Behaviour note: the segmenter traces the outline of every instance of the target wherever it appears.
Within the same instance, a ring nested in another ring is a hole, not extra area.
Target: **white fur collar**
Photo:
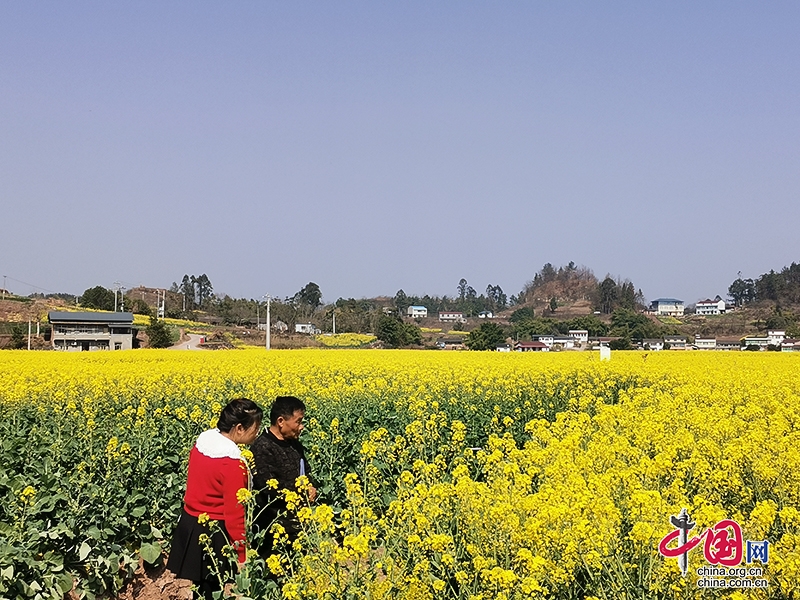
[[[226,457],[234,459],[241,459],[241,451],[236,443],[222,435],[219,430],[215,428],[201,433],[197,439],[196,446],[199,452],[210,458],[221,458]]]

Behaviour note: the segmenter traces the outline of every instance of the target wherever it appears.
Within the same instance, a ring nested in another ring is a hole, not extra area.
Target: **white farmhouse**
[[[568,331],[568,335],[574,339],[575,343],[583,345],[588,343],[588,330],[580,329],[574,329]]]
[[[446,322],[453,322],[464,323],[467,321],[464,317],[462,312],[454,311],[439,312],[439,321]]]
[[[726,305],[725,301],[721,299],[719,295],[717,295],[714,300],[708,299],[696,302],[696,315],[714,315],[726,313]]]
[[[659,338],[649,338],[642,340],[642,349],[653,351],[660,351],[664,349],[664,340]]]
[[[296,323],[295,326],[295,332],[304,334],[313,335],[321,334],[321,330],[311,323]]]
[[[783,330],[769,330],[767,336],[769,339],[769,345],[781,346],[783,342],[786,337],[786,332]]]
[[[651,304],[651,309],[656,315],[673,316],[683,316],[684,312],[684,302],[681,300],[673,298],[661,298],[654,300]]]
[[[407,312],[407,316],[413,318],[427,318],[427,307],[413,305],[408,307]]]
[[[694,347],[699,350],[715,350],[717,345],[717,341],[715,337],[701,336],[695,336]]]
[[[685,336],[677,335],[665,335],[664,338],[665,348],[668,343],[670,349],[675,350],[685,350],[686,348],[687,340]]]

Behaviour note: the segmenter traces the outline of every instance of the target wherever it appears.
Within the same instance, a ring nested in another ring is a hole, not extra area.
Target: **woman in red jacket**
[[[239,444],[250,445],[259,434],[263,416],[262,409],[249,399],[241,398],[232,401],[222,410],[216,428],[201,433],[190,453],[184,507],[174,534],[167,566],[177,577],[192,580],[202,596],[211,599],[213,591],[219,590],[219,581],[212,569],[212,558],[205,551],[199,537],[204,534],[209,535],[219,565],[224,573],[227,560],[221,554],[221,548],[229,543],[236,548],[239,563],[244,563],[246,555],[245,510],[236,497],[238,490],[251,487],[251,479],[246,462],[242,457]],[[208,519],[219,521],[221,531],[211,535],[207,524]]]

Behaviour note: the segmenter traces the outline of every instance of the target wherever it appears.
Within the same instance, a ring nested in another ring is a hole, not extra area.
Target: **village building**
[[[695,336],[694,344],[694,348],[701,350],[712,350],[716,349],[717,341],[715,337],[699,336]]]
[[[573,349],[575,345],[575,340],[570,336],[556,335],[558,336],[553,336],[552,341],[551,348],[569,349]]]
[[[656,351],[660,351],[664,349],[664,340],[659,338],[655,338],[651,339],[643,339],[641,343],[641,347],[645,350]]]
[[[438,348],[445,350],[465,350],[466,348],[464,343],[464,339],[459,337],[460,338],[443,338],[438,340],[436,344]]]
[[[651,304],[651,309],[656,315],[665,316],[671,316],[675,317],[684,315],[684,302],[681,300],[673,298],[660,298],[655,300]]]
[[[732,351],[736,351],[741,350],[742,342],[740,338],[717,338],[716,345],[716,350]]]
[[[580,329],[574,329],[568,331],[568,335],[573,338],[573,339],[576,344],[583,345],[588,343],[588,330]]]
[[[767,336],[769,339],[769,345],[780,346],[783,342],[786,337],[786,333],[785,330],[769,330]]]
[[[716,315],[726,313],[726,303],[718,294],[714,300],[707,299],[697,302],[695,308],[696,315]]]
[[[50,311],[48,315],[48,320],[52,327],[52,345],[55,350],[69,351],[128,350],[133,348],[133,314],[129,312],[78,312]]]
[[[407,312],[407,316],[411,318],[427,318],[427,308],[423,306],[412,305],[408,307]]]
[[[665,335],[664,338],[665,348],[668,344],[670,349],[677,350],[685,350],[686,348],[687,341],[686,337],[678,335]]]
[[[518,352],[547,352],[551,348],[544,343],[539,341],[532,341],[530,342],[517,342],[514,346],[514,350]]]
[[[311,323],[296,323],[295,326],[295,333],[298,333],[312,335],[317,335],[321,333],[321,330]]]
[[[745,349],[750,346],[755,346],[764,351],[771,342],[771,338],[767,336],[746,336],[742,341],[742,345]]]
[[[466,321],[462,312],[456,311],[445,311],[439,313],[438,319],[442,322],[452,322],[465,323]],[[427,315],[427,308],[426,313]]]

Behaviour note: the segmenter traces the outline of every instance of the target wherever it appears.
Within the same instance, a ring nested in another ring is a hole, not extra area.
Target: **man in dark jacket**
[[[270,410],[270,427],[261,434],[251,446],[255,467],[253,478],[254,490],[258,490],[255,526],[256,531],[268,531],[257,549],[262,556],[267,556],[271,553],[273,535],[268,530],[274,521],[284,528],[290,539],[294,539],[300,531],[300,524],[294,515],[286,513],[286,503],[279,491],[286,490],[296,491],[296,479],[302,475],[312,479],[304,448],[298,439],[304,427],[305,405],[300,399],[292,396],[281,396],[276,398]],[[313,486],[308,489],[308,500],[314,502],[318,491]],[[271,489],[266,486],[269,480],[277,480],[277,489]]]

